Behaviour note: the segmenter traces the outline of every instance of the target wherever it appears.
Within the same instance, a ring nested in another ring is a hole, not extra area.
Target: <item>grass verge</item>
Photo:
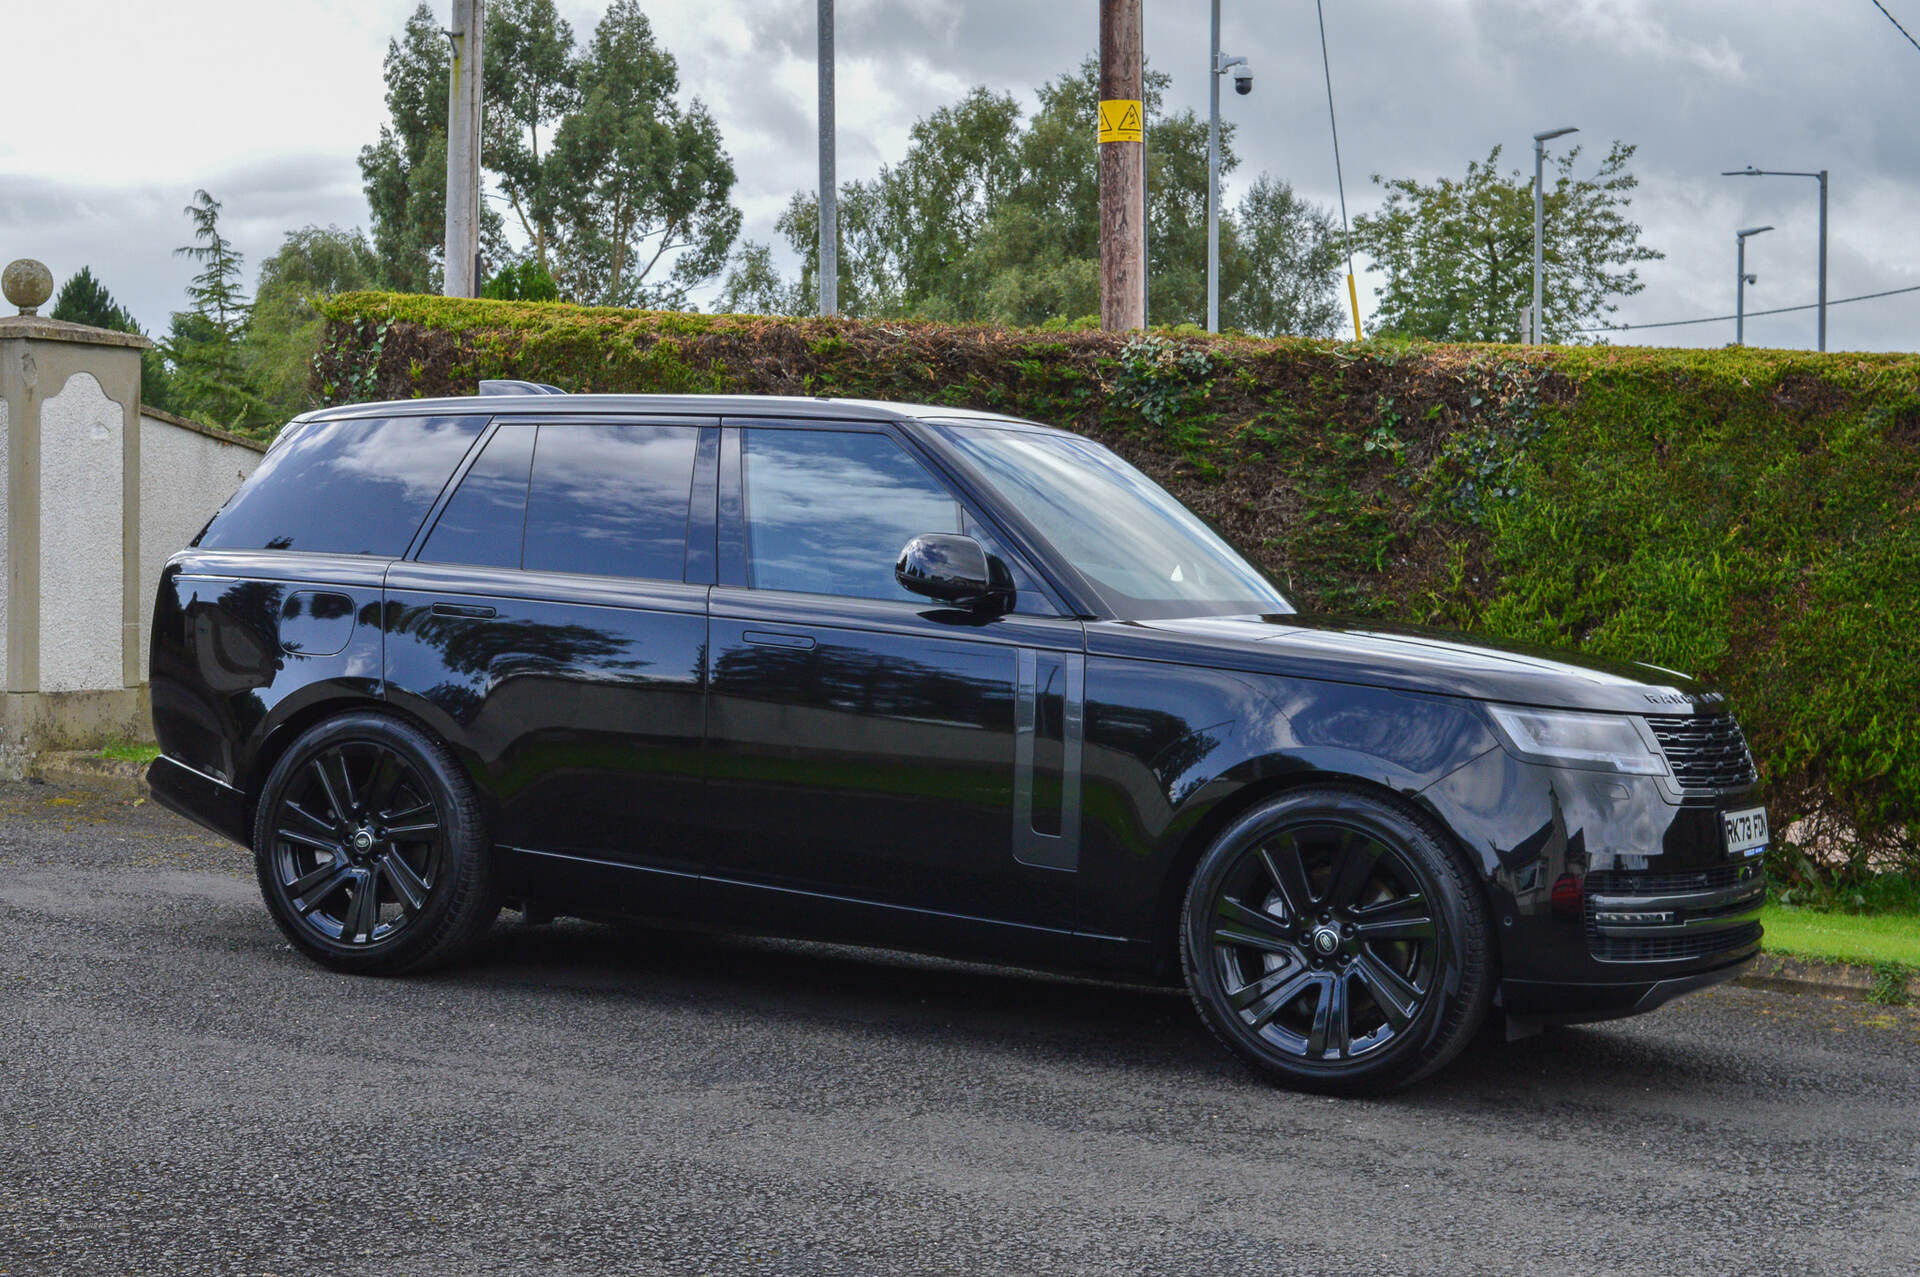
[[[143,766],[150,763],[159,756],[160,751],[158,745],[120,741],[114,741],[107,744],[100,749],[98,756],[104,759],[133,762]]]
[[[1861,915],[1769,904],[1763,912],[1764,949],[1787,955],[1874,966],[1893,963],[1920,968],[1920,914],[1885,913]]]

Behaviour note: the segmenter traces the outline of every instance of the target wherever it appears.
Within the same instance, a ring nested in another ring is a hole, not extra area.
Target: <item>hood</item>
[[[1716,712],[1723,708],[1723,695],[1690,676],[1643,663],[1608,660],[1570,651],[1328,617],[1263,615],[1088,623],[1088,654],[1149,659],[1514,704],[1648,714],[1685,715]]]

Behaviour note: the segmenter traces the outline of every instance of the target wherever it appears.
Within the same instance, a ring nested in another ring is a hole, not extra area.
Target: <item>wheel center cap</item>
[[[370,830],[361,829],[352,834],[351,843],[354,850],[365,853],[371,849],[375,840]]]
[[[1317,929],[1312,934],[1311,940],[1314,951],[1321,956],[1330,956],[1336,952],[1341,942],[1340,932],[1330,926]]]

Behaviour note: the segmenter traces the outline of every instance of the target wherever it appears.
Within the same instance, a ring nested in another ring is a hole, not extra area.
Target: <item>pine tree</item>
[[[219,219],[222,205],[200,189],[184,211],[193,224],[196,243],[176,248],[174,253],[198,262],[202,268],[187,286],[190,309],[174,313],[166,350],[175,367],[178,396],[185,411],[227,426],[244,426],[261,415],[259,399],[252,389],[241,349],[250,309],[241,287],[242,257],[220,232]]]
[[[63,284],[51,313],[53,319],[146,337],[146,333],[129,311],[117,303],[110,292],[91,272],[89,267],[84,266]],[[163,410],[174,410],[178,407],[164,353],[157,345],[141,351],[142,376],[141,399],[145,405]]]

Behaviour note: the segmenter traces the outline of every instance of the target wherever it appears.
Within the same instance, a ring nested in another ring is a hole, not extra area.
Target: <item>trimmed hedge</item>
[[[1842,876],[1920,863],[1920,356],[1599,348],[1544,348],[1212,338],[1184,330],[1150,336],[954,327],[908,322],[709,316],[355,292],[324,303],[329,332],[314,365],[314,391],[327,402],[471,393],[480,378],[520,377],[583,391],[833,395],[967,406],[1034,418],[1100,438],[1166,485],[1274,575],[1303,607],[1574,646],[1707,674],[1725,686],[1749,732],[1779,825],[1810,815],[1844,829]],[[1775,868],[1789,876],[1824,875],[1787,847]]]

